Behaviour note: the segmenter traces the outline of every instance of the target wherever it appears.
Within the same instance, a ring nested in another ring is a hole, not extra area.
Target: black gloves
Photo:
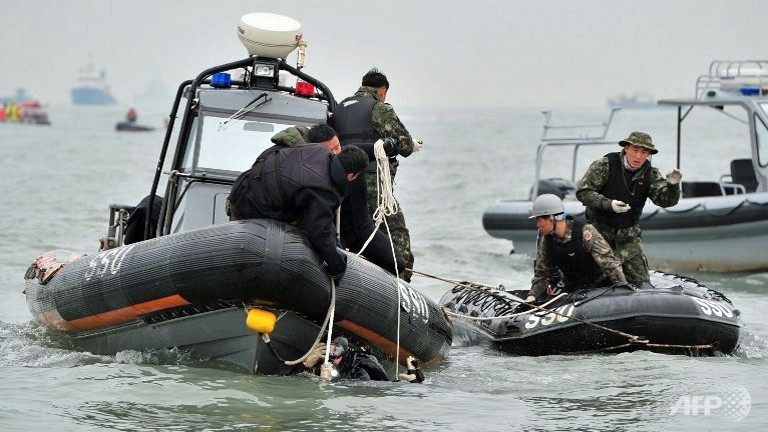
[[[346,269],[347,261],[347,257],[345,254],[341,254],[341,262],[334,265],[330,265],[327,261],[322,264],[323,269],[332,277],[337,284],[339,283]]]
[[[383,147],[385,154],[389,157],[393,157],[397,156],[400,148],[399,143],[392,138],[383,138]]]

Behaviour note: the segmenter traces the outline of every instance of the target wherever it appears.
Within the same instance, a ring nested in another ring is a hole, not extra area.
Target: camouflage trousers
[[[638,286],[643,282],[650,282],[648,262],[643,249],[642,231],[638,224],[628,228],[617,229],[604,224],[595,223],[594,226],[603,236],[607,242],[612,248],[615,255],[622,263],[622,268],[628,283],[633,285]]]
[[[395,200],[399,211],[393,215],[386,217],[386,222],[389,228],[391,235],[393,244],[399,248],[406,263],[406,269],[413,269],[414,257],[411,248],[411,241],[402,210],[396,199]],[[368,189],[369,207],[370,214],[372,215],[376,209],[378,199],[377,194],[376,175],[366,175],[366,180]],[[405,281],[410,282],[412,274],[412,270],[406,270],[399,276]],[[386,236],[387,232],[387,227],[382,223],[379,228]]]

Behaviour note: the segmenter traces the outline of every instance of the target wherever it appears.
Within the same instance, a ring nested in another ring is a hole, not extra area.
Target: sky
[[[765,30],[759,22],[768,15],[768,2],[756,0],[658,0],[640,1],[618,0],[462,0],[316,0],[184,1],[140,0],[123,1],[101,0],[0,0],[0,96],[11,96],[19,86],[45,103],[69,103],[69,93],[80,69],[89,62],[105,70],[113,93],[122,105],[130,105],[154,82],[162,83],[171,95],[182,80],[194,78],[202,69],[248,57],[234,32],[241,16],[252,11],[284,14],[300,21],[308,47],[306,72],[326,83],[338,101],[354,92],[366,71],[375,65],[390,78],[389,102],[396,106],[431,107],[577,107],[602,106],[607,98],[623,93],[647,92],[657,98],[693,95],[696,77],[707,72],[711,60],[766,59]],[[295,64],[295,54],[287,59]]]

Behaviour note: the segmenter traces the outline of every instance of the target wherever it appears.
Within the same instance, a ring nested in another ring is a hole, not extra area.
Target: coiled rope
[[[391,232],[387,222],[386,218],[397,213],[399,209],[393,193],[393,183],[391,177],[389,162],[389,158],[383,148],[383,140],[379,139],[374,145],[374,153],[377,164],[377,177],[376,181],[377,189],[377,206],[372,216],[375,223],[374,229],[356,256],[361,255],[372,240],[382,223],[384,224],[390,244],[397,285],[396,288],[397,296],[397,322],[396,331],[395,376],[398,376],[399,368],[400,339],[401,325],[400,310],[399,305],[401,304],[400,279],[395,250]]]

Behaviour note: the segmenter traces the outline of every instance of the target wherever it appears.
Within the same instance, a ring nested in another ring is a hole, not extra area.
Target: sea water
[[[53,336],[32,323],[22,292],[24,271],[40,253],[59,248],[95,254],[99,238],[106,234],[109,203],[136,204],[149,192],[164,132],[162,126],[165,107],[140,111],[140,123],[159,127],[158,131],[136,134],[115,133],[114,126],[124,115],[125,108],[50,107],[51,127],[0,124],[0,183],[3,196],[0,221],[0,431],[289,430],[458,430],[481,431],[516,430],[764,430],[768,424],[768,320],[768,274],[687,274],[726,294],[742,312],[744,325],[742,346],[730,357],[695,358],[639,352],[614,355],[518,357],[500,353],[485,346],[454,346],[445,361],[425,367],[425,384],[366,382],[325,383],[308,376],[276,377],[252,376],[198,364],[181,352],[122,352],[115,356],[99,356],[60,348]],[[446,278],[498,284],[517,289],[528,288],[533,269],[531,256],[509,254],[511,243],[490,237],[482,228],[482,212],[498,198],[525,198],[533,181],[535,155],[543,119],[539,109],[402,109],[400,115],[415,137],[425,141],[422,151],[402,160],[395,190],[411,231],[416,270]],[[740,158],[749,154],[738,128],[714,127],[707,117],[689,120],[697,145],[685,153],[681,167],[685,179],[713,179],[728,172],[727,149],[742,148]],[[618,141],[634,129],[649,132],[660,150],[653,163],[666,172],[674,166],[675,111],[663,109],[621,111],[607,136]],[[599,123],[607,117],[608,109],[554,111],[552,123]],[[414,277],[413,285],[435,301],[452,286],[432,279]],[[570,162],[556,162],[543,176],[570,177]],[[578,168],[582,173],[589,161],[619,146],[584,153]]]

